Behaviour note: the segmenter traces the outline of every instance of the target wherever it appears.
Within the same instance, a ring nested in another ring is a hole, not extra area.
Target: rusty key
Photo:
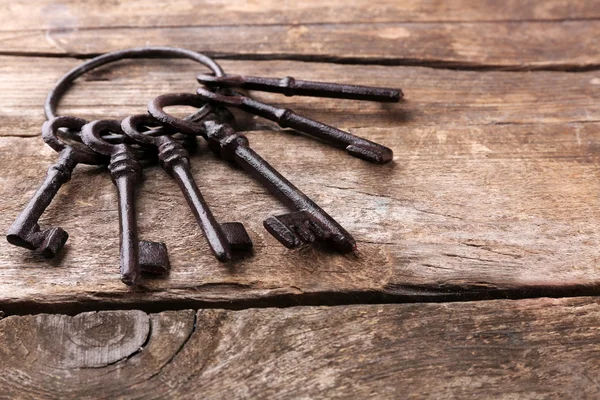
[[[149,103],[149,112],[161,122],[168,124],[186,134],[200,135],[207,139],[211,150],[225,160],[238,164],[287,206],[298,211],[268,218],[263,222],[264,228],[289,249],[318,240],[331,242],[338,251],[344,253],[353,251],[356,246],[354,238],[338,223],[307,196],[284,177],[249,147],[248,138],[237,132],[227,122],[233,119],[226,109],[220,108],[206,118],[201,123],[185,121],[171,116],[164,111],[165,107],[175,105],[204,106],[204,100],[189,93],[161,95]]]
[[[221,106],[232,106],[273,121],[285,128],[291,128],[322,140],[339,148],[345,149],[352,156],[378,164],[384,164],[390,162],[393,158],[393,151],[386,147],[325,124],[297,114],[291,110],[266,104],[239,94],[231,96],[213,92],[198,87],[197,94],[203,99]]]
[[[298,80],[292,77],[278,78],[271,78],[250,76],[230,75],[219,76],[204,74],[199,74],[196,79],[202,84],[212,88],[238,88],[250,90],[279,93],[289,96],[297,95],[302,96],[321,97],[384,102],[398,102],[403,96],[402,90],[396,89],[343,84]]]
[[[108,132],[123,134],[120,122],[115,120],[98,120],[89,123],[82,127],[81,136],[84,143],[96,152],[110,157],[109,169],[111,177],[117,189],[118,196],[120,237],[120,266],[121,280],[128,285],[135,285],[139,281],[141,273],[141,263],[146,264],[145,272],[164,273],[170,268],[166,245],[159,242],[138,241],[137,226],[135,207],[135,192],[136,184],[141,177],[142,169],[129,145],[125,143],[111,144],[102,139],[102,134]]]
[[[49,228],[41,231],[38,221],[55,196],[62,185],[70,180],[72,172],[77,164],[99,165],[106,162],[106,158],[100,154],[96,154],[81,143],[73,142],[67,144],[59,139],[56,134],[59,128],[67,128],[78,133],[82,127],[86,124],[85,120],[72,117],[58,117],[44,123],[42,129],[42,137],[49,146],[59,153],[59,160],[49,168],[46,178],[33,197],[9,229],[6,236],[9,243],[33,250],[39,250],[45,258],[52,258],[63,248],[68,238],[68,233],[59,227]]]
[[[219,224],[214,217],[210,209],[206,203],[194,179],[190,169],[189,155],[182,145],[178,143],[168,135],[151,136],[138,130],[142,127],[151,127],[161,125],[158,121],[148,114],[129,116],[121,122],[122,129],[129,137],[141,144],[157,147],[160,164],[165,171],[177,182],[205,237],[215,257],[220,261],[229,261],[232,256],[232,249],[246,251],[252,249],[252,242],[243,225],[238,222],[225,223]]]

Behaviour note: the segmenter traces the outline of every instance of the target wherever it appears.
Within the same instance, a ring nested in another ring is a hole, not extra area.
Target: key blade
[[[295,212],[269,217],[263,223],[265,229],[281,242],[285,246],[289,248],[299,247],[303,244],[310,244],[316,240],[323,241],[328,240],[331,236],[331,232],[317,220],[306,210],[301,210]]]
[[[366,86],[314,81],[298,80],[292,77],[278,78],[271,78],[251,76],[226,75],[218,77],[213,75],[202,74],[197,76],[198,82],[206,86],[213,88],[238,88],[283,94],[287,96],[306,96],[382,102],[399,102],[403,95],[402,91],[398,89]]]
[[[378,164],[385,164],[393,160],[393,151],[387,147],[379,145],[377,146],[369,144],[364,144],[360,143],[358,144],[353,144],[346,147],[346,151],[352,156],[363,160]]]
[[[148,273],[156,275],[166,275],[170,270],[170,262],[168,256],[167,246],[161,242],[142,241],[139,241],[138,252],[139,250],[139,264],[142,271]]]
[[[274,237],[283,245],[287,248],[292,249],[300,246],[302,242],[298,236],[281,220],[281,216],[272,216],[263,221],[263,225],[268,232]]]
[[[68,233],[59,227],[55,227],[47,230],[41,233],[45,236],[39,248],[43,257],[48,259],[52,258],[63,248],[67,241],[69,236]]]
[[[239,222],[230,222],[228,223],[221,223],[220,225],[221,229],[224,234],[226,239],[233,250],[244,251],[249,251],[253,248],[253,244],[243,224]]]

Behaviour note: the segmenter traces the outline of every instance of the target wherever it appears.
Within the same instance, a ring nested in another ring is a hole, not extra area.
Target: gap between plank
[[[370,65],[393,66],[423,67],[425,68],[464,71],[481,71],[486,72],[491,71],[514,72],[548,71],[576,73],[600,70],[600,63],[594,63],[583,65],[560,63],[556,64],[534,65],[525,64],[521,65],[506,65],[473,63],[433,59],[429,60],[406,58],[356,57],[343,57],[331,55],[326,55],[282,53],[272,54],[243,54],[203,51],[202,53],[217,60],[252,61],[290,61],[316,63],[325,63],[351,65]],[[0,56],[43,58],[70,58],[80,60],[86,60],[106,53],[59,53],[37,52],[5,51],[0,51]]]
[[[384,291],[328,292],[276,295],[255,299],[211,301],[187,298],[168,300],[146,301],[127,301],[128,293],[120,293],[112,300],[102,300],[112,294],[102,294],[102,298],[86,300],[79,299],[74,302],[37,302],[28,300],[0,303],[0,318],[11,315],[28,315],[41,313],[74,315],[84,312],[114,310],[139,310],[149,313],[157,313],[170,310],[203,309],[216,309],[239,310],[257,308],[284,308],[306,306],[378,305],[387,304],[463,302],[499,300],[517,300],[539,298],[600,297],[600,285],[577,285],[511,289],[491,289],[483,287],[443,287],[433,288],[429,286],[405,285],[392,285]]]

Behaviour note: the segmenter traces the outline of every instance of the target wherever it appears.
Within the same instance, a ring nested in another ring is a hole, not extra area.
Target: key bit
[[[267,218],[263,223],[266,230],[288,248],[300,247],[304,243],[311,243],[316,240],[328,240],[331,232],[327,232],[321,227],[319,222],[315,219],[306,211],[295,212]]]
[[[293,77],[277,78],[270,78],[250,76],[230,75],[219,76],[204,74],[197,75],[198,82],[211,88],[239,88],[249,90],[254,90],[268,92],[281,93],[287,96],[302,96],[321,97],[384,102],[398,102],[403,96],[402,90],[397,89],[385,88],[311,81],[297,80]]]
[[[178,184],[204,235],[215,257],[220,261],[229,261],[232,256],[232,250],[248,251],[252,249],[252,242],[242,223],[237,222],[218,224],[210,209],[206,203],[194,179],[190,169],[189,156],[185,149],[168,135],[160,136],[151,136],[140,131],[140,127],[149,127],[156,126],[161,123],[148,114],[127,117],[122,123],[122,129],[132,139],[142,144],[157,147],[161,166]]]
[[[156,275],[164,275],[168,273],[170,269],[170,262],[168,256],[168,251],[166,245],[161,242],[156,242],[141,240],[140,239],[138,248],[139,258],[139,264],[142,271],[148,273]]]
[[[198,87],[197,94],[204,100],[223,106],[232,106],[273,121],[283,128],[291,128],[322,140],[336,147],[345,149],[350,155],[373,163],[382,164],[390,162],[393,158],[393,153],[391,149],[381,145],[295,113],[291,110],[266,104],[242,95],[230,96],[212,92]]]
[[[96,152],[110,157],[110,162],[108,166],[111,177],[117,189],[118,198],[120,237],[120,266],[121,280],[128,285],[136,285],[140,279],[142,268],[141,261],[148,266],[147,272],[164,273],[170,268],[166,246],[162,243],[156,242],[139,242],[138,238],[135,205],[135,192],[136,184],[141,177],[142,169],[129,145],[125,143],[115,144],[108,143],[102,139],[102,134],[109,132],[123,134],[120,122],[113,120],[98,120],[89,123],[82,127],[81,136],[84,143]]]
[[[66,128],[78,134],[81,128],[86,124],[86,120],[70,117],[58,117],[44,123],[42,129],[42,137],[49,146],[59,153],[58,161],[48,169],[46,178],[27,205],[9,229],[6,236],[9,243],[32,250],[38,250],[46,258],[52,258],[63,248],[68,238],[68,233],[59,227],[41,230],[38,221],[57,193],[61,186],[70,180],[72,172],[77,164],[101,165],[107,161],[106,157],[93,152],[81,143],[73,142],[67,144],[59,139],[56,134],[59,129]]]

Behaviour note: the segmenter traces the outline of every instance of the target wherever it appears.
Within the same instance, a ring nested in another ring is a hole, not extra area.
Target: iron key
[[[42,129],[42,137],[49,146],[59,153],[58,161],[48,169],[46,178],[33,197],[9,229],[6,236],[9,243],[32,250],[39,250],[45,258],[52,258],[63,248],[68,238],[68,233],[59,227],[49,228],[41,231],[38,221],[57,193],[61,186],[70,180],[72,172],[77,164],[101,165],[106,161],[105,157],[95,153],[80,143],[74,142],[68,145],[56,136],[57,129],[66,128],[78,133],[82,127],[86,124],[86,120],[70,117],[58,117],[44,123]]]
[[[398,102],[403,96],[402,91],[397,89],[363,86],[299,80],[292,77],[286,77],[282,79],[250,76],[230,75],[217,76],[204,74],[199,74],[196,79],[202,84],[212,88],[240,88],[250,90],[279,93],[289,96],[297,95],[302,96],[321,97],[371,101],[384,102]]]
[[[220,150],[217,154],[226,160],[233,161],[249,173],[272,193],[288,206],[299,211],[282,215],[270,217],[263,222],[264,227],[287,248],[294,248],[306,243],[310,243],[317,239],[331,241],[337,250],[344,253],[353,251],[356,245],[352,236],[338,223],[307,196],[290,182],[258,154],[250,148],[248,139],[243,135],[237,132],[228,123],[221,123],[215,120],[205,120],[203,124],[212,150],[219,146]]]
[[[117,189],[119,212],[120,242],[120,266],[121,280],[128,285],[136,285],[141,277],[141,263],[147,264],[147,272],[164,273],[170,268],[167,249],[164,243],[156,242],[138,241],[137,226],[135,207],[135,192],[136,184],[141,177],[142,169],[129,145],[125,143],[111,144],[102,139],[102,134],[109,132],[123,134],[120,122],[115,120],[98,120],[86,124],[81,131],[81,136],[84,143],[98,153],[110,156],[110,162],[108,166],[112,180]]]
[[[343,148],[352,156],[378,164],[384,164],[390,162],[393,158],[393,151],[386,147],[325,124],[297,114],[290,110],[269,105],[241,95],[230,96],[212,92],[198,87],[197,94],[204,100],[223,106],[232,106],[273,121],[285,128],[291,128],[322,140],[339,148]]]
[[[205,237],[215,257],[222,262],[230,260],[232,256],[232,249],[247,251],[252,248],[252,242],[243,225],[238,222],[225,223],[219,224],[214,217],[210,209],[206,203],[194,179],[190,169],[189,155],[183,147],[168,135],[154,136],[138,131],[141,126],[150,127],[160,125],[159,121],[147,114],[128,117],[121,122],[122,129],[132,139],[142,144],[157,147],[161,167],[177,182]]]

